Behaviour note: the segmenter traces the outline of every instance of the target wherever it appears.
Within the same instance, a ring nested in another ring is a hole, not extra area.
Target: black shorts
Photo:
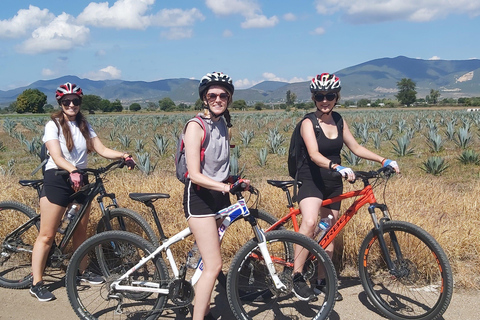
[[[185,217],[188,219],[193,216],[198,217],[214,216],[219,211],[231,205],[229,194],[223,194],[222,192],[214,191],[196,185],[187,180],[185,184],[183,202]]]
[[[297,198],[298,204],[302,200],[309,197],[315,197],[323,200],[337,196],[343,193],[343,184],[341,179],[338,181],[325,181],[316,182],[310,179],[304,179],[299,189]],[[341,203],[340,201],[326,206],[324,207],[334,210],[340,210]]]
[[[60,170],[56,169],[50,169],[44,172],[44,184],[41,192],[40,197],[46,196],[48,200],[52,203],[56,204],[63,207],[67,207],[70,202],[69,198],[74,192],[71,185],[68,174],[64,175],[56,175],[55,173]],[[83,183],[86,184],[89,182],[84,174]]]

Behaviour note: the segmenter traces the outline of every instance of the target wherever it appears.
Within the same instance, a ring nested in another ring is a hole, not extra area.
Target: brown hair
[[[60,110],[52,114],[51,118],[57,126],[57,128],[59,124],[65,138],[67,149],[72,152],[74,145],[70,129],[68,125],[68,121],[66,120],[62,109]],[[87,121],[83,114],[79,111],[76,116],[75,121],[81,132],[86,141],[87,148],[87,152],[93,151],[93,146],[90,135]]]

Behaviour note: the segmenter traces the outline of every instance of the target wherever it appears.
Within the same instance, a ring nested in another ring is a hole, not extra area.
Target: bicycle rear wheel
[[[395,268],[393,271],[388,268],[381,250],[378,237],[373,230],[367,235],[362,244],[359,254],[359,267],[361,282],[370,300],[379,311],[390,319],[419,319],[423,320],[440,318],[447,308],[451,300],[453,287],[453,278],[450,266],[446,255],[440,246],[431,235],[419,227],[404,221],[388,221],[383,224],[383,237],[386,243],[389,254]],[[397,248],[393,247],[397,243]]]
[[[258,244],[255,239],[249,240],[239,251],[233,259],[227,279],[227,296],[232,311],[237,319],[318,319],[326,319],[332,310],[335,303],[335,293],[337,289],[337,279],[333,264],[324,250],[313,240],[301,234],[285,230],[266,232],[267,246],[275,269],[286,289],[277,289],[272,280],[267,266],[262,258]],[[293,292],[293,264],[295,260],[293,246],[298,246],[302,249],[296,251],[306,250],[309,252],[306,264],[302,275],[307,283],[313,286],[317,275],[316,268],[321,268],[324,272],[326,280],[326,294],[320,294],[309,301],[300,301]],[[315,272],[309,271],[307,265],[315,265]]]
[[[71,305],[76,314],[83,319],[156,319],[160,316],[167,299],[167,295],[145,292],[114,291],[110,285],[141,260],[156,249],[143,238],[127,232],[119,231],[106,231],[92,237],[82,244],[74,253],[67,268],[66,279],[67,294]],[[160,255],[159,255],[136,270],[126,279],[120,283],[124,285],[130,285],[144,281],[151,283],[156,283],[162,288],[167,287],[169,280],[166,266]],[[102,277],[104,281],[102,283],[94,284],[78,280],[78,274],[85,272],[93,273]]]
[[[0,286],[8,288],[19,289],[29,287],[31,280],[31,267],[32,251],[38,232],[38,226],[32,220],[32,225],[28,227],[23,231],[10,236],[12,232],[37,215],[33,209],[21,203],[14,201],[5,201],[0,203],[0,237],[1,241],[0,264]],[[10,238],[6,239],[7,235]]]
[[[155,233],[151,227],[145,219],[136,212],[132,210],[125,208],[115,208],[113,209],[109,209],[110,219],[110,223],[112,227],[112,230],[127,231],[138,235],[146,239],[152,243],[155,247],[159,246],[159,241]],[[105,220],[101,219],[98,224],[97,229],[97,234],[106,230],[104,221]]]

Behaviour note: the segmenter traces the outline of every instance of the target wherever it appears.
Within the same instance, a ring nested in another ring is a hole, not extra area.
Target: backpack
[[[188,124],[193,121],[198,123],[203,128],[204,134],[202,139],[201,146],[200,161],[204,161],[205,145],[205,141],[209,142],[207,138],[209,135],[209,130],[206,130],[206,127],[204,121],[201,117],[197,115],[193,118],[189,120],[185,126],[183,131],[177,143],[177,147],[175,157],[176,175],[177,179],[183,183],[186,183],[188,176],[188,172],[186,163],[184,145],[184,141],[183,141],[185,129]]]
[[[304,120],[308,118],[312,123],[314,127],[315,133],[317,139],[320,132],[320,126],[318,122],[317,118],[314,112],[305,115],[303,119],[299,122],[297,124],[292,134],[289,147],[287,164],[290,177],[294,178],[294,187],[292,200],[295,202],[297,197],[298,179],[298,171],[306,162],[308,154],[302,137],[300,133],[301,125]],[[332,115],[337,126],[338,130],[343,130],[343,122],[341,116],[337,112],[333,112]]]
[[[44,174],[45,170],[45,166],[47,162],[50,157],[48,149],[46,147],[45,143],[43,143],[40,149],[40,151],[38,155],[41,161],[41,162],[34,170],[31,174],[32,176],[36,174],[41,168],[42,170],[42,174]]]

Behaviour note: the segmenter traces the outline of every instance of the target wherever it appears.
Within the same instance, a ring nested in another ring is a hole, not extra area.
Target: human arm
[[[390,165],[394,168],[397,173],[400,173],[400,170],[396,161],[390,160],[383,157],[371,151],[359,144],[353,136],[345,120],[344,119],[344,123],[343,134],[344,144],[356,155],[360,157],[371,161],[375,161],[380,163],[384,166]]]

